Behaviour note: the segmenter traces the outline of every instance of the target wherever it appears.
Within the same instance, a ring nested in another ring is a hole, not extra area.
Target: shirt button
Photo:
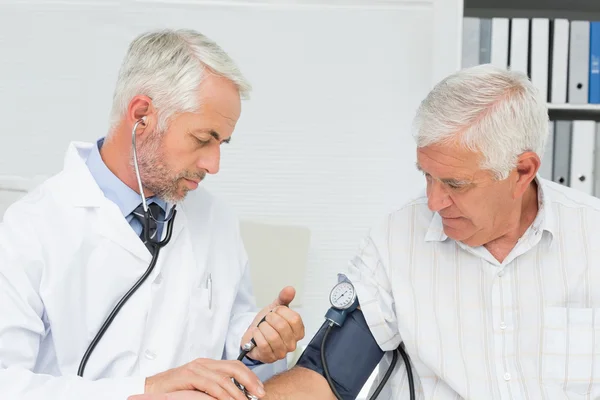
[[[502,271],[499,271],[497,275],[498,277],[502,277],[504,274],[505,273],[504,270],[500,270]]]
[[[158,274],[154,281],[154,284],[159,285],[161,284],[163,279],[162,274]]]
[[[146,357],[148,360],[152,360],[156,359],[156,354],[148,349],[144,352],[145,359]]]
[[[504,376],[503,375],[505,381],[509,381],[511,379],[511,375],[509,373],[505,373]]]
[[[499,326],[501,330],[502,329],[503,330],[507,328],[506,324],[503,322],[501,322]]]

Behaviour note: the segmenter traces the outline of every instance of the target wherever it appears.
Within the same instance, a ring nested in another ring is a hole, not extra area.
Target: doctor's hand
[[[159,394],[146,394],[130,396],[127,400],[214,400],[214,398],[201,392],[195,391],[187,391]]]
[[[244,335],[242,339],[241,346],[249,342],[253,337],[257,345],[247,356],[251,359],[267,363],[271,363],[281,359],[285,358],[288,352],[293,352],[296,348],[297,342],[303,338],[305,334],[304,325],[299,314],[287,307],[295,297],[295,288],[288,286],[281,290],[277,299],[258,313],[250,327]],[[260,322],[266,315],[266,320],[260,324]]]
[[[240,361],[230,361],[206,359],[197,359],[189,363],[177,368],[169,370],[147,378],[145,384],[145,394],[154,395],[159,395],[167,394],[167,397],[151,397],[147,398],[141,397],[141,399],[167,399],[194,400],[198,399],[237,400],[248,400],[242,392],[230,379],[233,378],[242,385],[251,393],[261,399],[265,395],[264,386],[256,375]],[[192,397],[191,393],[186,394],[179,391],[195,391],[205,393],[208,397]]]

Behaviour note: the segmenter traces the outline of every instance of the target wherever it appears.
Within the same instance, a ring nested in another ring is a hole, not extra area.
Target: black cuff
[[[338,392],[343,399],[355,399],[366,382],[384,355],[370,331],[361,311],[355,309],[347,318],[342,327],[334,326],[328,336],[325,348],[325,357],[331,378]],[[325,377],[321,361],[320,350],[322,341],[329,323],[325,323],[313,338],[298,361],[297,365],[314,371]]]

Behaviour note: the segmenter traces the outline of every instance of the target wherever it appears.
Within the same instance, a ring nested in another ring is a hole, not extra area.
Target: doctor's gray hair
[[[162,30],[142,34],[132,41],[120,69],[114,94],[111,115],[111,128],[115,127],[126,112],[130,101],[135,95],[145,95],[151,98],[158,114],[157,131],[162,132],[167,128],[170,118],[178,113],[198,111],[198,88],[205,74],[212,73],[225,77],[237,86],[242,99],[247,99],[251,90],[251,86],[241,73],[236,64],[221,47],[205,36],[193,30]]]
[[[482,154],[481,168],[493,172],[496,179],[502,180],[507,178],[511,170],[516,167],[518,156],[527,151],[533,151],[541,158],[543,154],[548,134],[548,114],[546,101],[524,73],[503,69],[487,64],[464,69],[453,74],[438,83],[422,102],[414,119],[415,137],[418,148],[434,144],[447,144],[454,143],[465,148]]]

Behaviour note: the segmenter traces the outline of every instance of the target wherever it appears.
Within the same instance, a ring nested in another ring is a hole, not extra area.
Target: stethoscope
[[[146,115],[135,123],[132,130],[132,143],[134,167],[135,171],[144,212],[144,236],[145,242],[151,244],[152,252],[152,258],[146,271],[120,300],[106,319],[88,347],[80,363],[78,370],[78,376],[82,377],[88,360],[91,354],[114,319],[123,306],[136,291],[141,286],[151,273],[156,265],[160,250],[169,243],[172,233],[174,219],[176,214],[175,206],[174,204],[168,216],[162,221],[157,220],[152,214],[148,207],[142,184],[137,160],[136,141],[136,131],[139,124],[145,125],[146,119]],[[166,234],[164,240],[155,240],[150,237],[150,231],[149,226],[151,217],[157,224],[168,222]]]

